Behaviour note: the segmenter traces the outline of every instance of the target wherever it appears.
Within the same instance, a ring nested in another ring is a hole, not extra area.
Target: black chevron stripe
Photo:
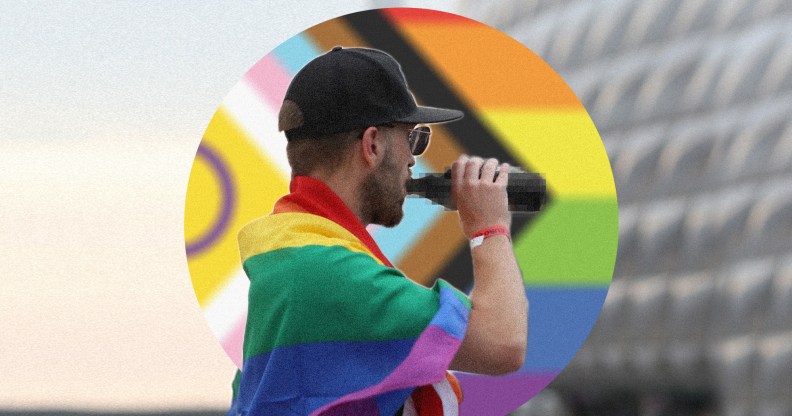
[[[467,105],[444,80],[418,53],[378,9],[346,15],[345,19],[348,25],[372,47],[388,52],[399,62],[412,90],[417,97],[426,97],[423,101],[427,105],[457,109],[465,112],[465,117],[460,120],[443,125],[469,154],[484,157],[492,157],[515,166],[521,166],[516,160],[478,119],[476,112]],[[469,249],[463,245],[441,271],[438,275],[462,290],[468,289],[472,283],[472,264]],[[515,216],[511,227],[512,235],[515,235],[530,223],[531,216]],[[546,201],[550,201],[549,193]]]

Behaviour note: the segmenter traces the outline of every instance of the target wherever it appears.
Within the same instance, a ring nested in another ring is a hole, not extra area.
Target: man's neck
[[[348,175],[340,172],[330,175],[314,174],[308,175],[315,179],[319,180],[326,184],[347,206],[363,225],[364,227],[370,224],[363,218],[358,189],[359,180],[353,176]]]

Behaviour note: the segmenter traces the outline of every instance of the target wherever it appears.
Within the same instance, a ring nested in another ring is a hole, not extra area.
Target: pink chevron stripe
[[[237,319],[237,321],[230,332],[221,340],[222,347],[227,354],[238,368],[242,368],[243,358],[243,353],[242,348],[244,340],[244,335],[247,317],[246,313]]]
[[[315,410],[311,415],[317,415],[330,408],[343,403],[358,400],[387,392],[406,388],[418,385],[425,385],[435,383],[442,380],[449,365],[462,341],[445,332],[442,328],[431,324],[418,338],[406,359],[390,374],[379,383],[359,391],[351,393]]]
[[[275,110],[279,110],[285,96],[286,91],[290,82],[290,77],[276,59],[268,55],[256,63],[246,74],[243,79],[252,87],[254,91],[266,101],[269,106]]]
[[[374,238],[377,233],[377,232],[383,228],[383,226],[375,224],[369,224],[366,228],[370,235]]]

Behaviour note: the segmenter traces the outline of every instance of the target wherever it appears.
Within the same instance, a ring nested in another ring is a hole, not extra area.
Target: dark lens
[[[409,137],[410,146],[412,154],[416,156],[421,154],[425,151],[428,146],[429,140],[431,133],[431,129],[427,126],[420,126],[412,130]]]

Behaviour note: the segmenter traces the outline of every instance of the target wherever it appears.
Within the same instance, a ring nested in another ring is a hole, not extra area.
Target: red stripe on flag
[[[425,386],[422,386],[414,390],[411,396],[418,415],[423,416],[443,416],[443,410],[442,401],[432,385]]]
[[[382,14],[394,24],[414,22],[446,24],[481,24],[478,22],[465,17],[454,14],[432,10],[416,8],[389,8],[381,10]]]

